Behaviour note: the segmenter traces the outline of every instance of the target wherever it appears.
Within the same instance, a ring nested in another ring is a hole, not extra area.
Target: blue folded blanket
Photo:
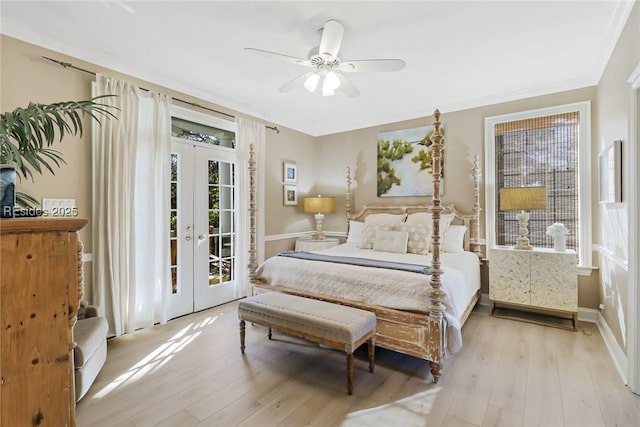
[[[328,262],[346,264],[368,267],[392,269],[429,275],[430,266],[417,264],[403,263],[388,261],[376,260],[364,258],[337,256],[315,253],[304,251],[287,251],[277,254],[281,256],[316,261]]]

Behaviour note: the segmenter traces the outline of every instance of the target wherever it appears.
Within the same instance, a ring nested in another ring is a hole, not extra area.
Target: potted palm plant
[[[100,98],[108,97],[114,95],[104,95],[87,100],[59,102],[50,104],[29,103],[27,107],[0,114],[0,162],[3,174],[2,186],[4,191],[0,192],[0,199],[4,203],[11,198],[15,182],[11,183],[11,168],[15,169],[13,178],[34,180],[34,174],[43,174],[46,170],[55,175],[54,168],[58,168],[65,163],[61,153],[51,147],[57,139],[60,143],[66,134],[83,135],[83,116],[88,115],[99,123],[102,118],[116,117],[110,110],[114,107],[100,102]],[[32,207],[38,204],[37,200],[27,194],[16,191],[14,203],[26,207]]]

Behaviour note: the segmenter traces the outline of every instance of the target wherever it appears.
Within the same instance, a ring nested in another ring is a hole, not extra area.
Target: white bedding
[[[305,260],[276,256],[265,261],[257,270],[258,279],[263,283],[385,307],[416,312],[427,313],[429,302],[430,276],[409,272]],[[461,348],[461,318],[472,297],[480,287],[480,271],[478,257],[469,251],[462,253],[441,253],[441,268],[444,272],[441,277],[442,288],[447,295],[444,301],[447,324],[447,355],[454,354]],[[401,254],[361,249],[354,243],[347,243],[315,252],[333,255],[356,257],[425,265],[431,265],[431,255]]]

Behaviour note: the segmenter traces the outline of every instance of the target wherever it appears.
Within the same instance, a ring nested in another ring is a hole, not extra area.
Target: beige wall
[[[638,141],[628,141],[628,134],[630,115],[630,86],[627,82],[633,71],[640,62],[640,5],[636,4],[597,87],[598,104],[594,111],[594,120],[598,125],[593,142],[593,155],[594,167],[599,152],[615,140],[622,140],[623,176],[623,203],[595,205],[594,243],[603,249],[596,258],[601,270],[598,292],[599,300],[604,304],[605,308],[602,314],[621,348],[626,351],[626,335],[628,331],[627,316],[628,300],[628,272],[627,263],[638,261],[628,259],[629,228],[628,207],[627,203],[630,190],[637,192],[639,183],[630,183],[628,172],[625,168],[629,144],[638,144]],[[639,236],[630,236],[635,240]]]
[[[266,147],[265,176],[265,205],[266,217],[265,236],[276,236],[309,231],[313,228],[313,217],[303,212],[303,200],[305,196],[310,195],[315,181],[316,165],[314,154],[315,137],[284,129],[279,135],[272,135],[267,141]],[[298,206],[285,206],[283,190],[284,181],[283,172],[283,165],[284,161],[295,163],[297,167]],[[295,237],[265,242],[265,258],[270,257],[281,251],[294,249]]]

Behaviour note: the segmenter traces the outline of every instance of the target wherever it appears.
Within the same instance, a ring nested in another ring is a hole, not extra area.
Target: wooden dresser
[[[0,372],[1,376],[0,397],[0,426],[75,426],[75,399],[73,369],[73,345],[72,327],[75,323],[79,301],[78,287],[79,281],[78,230],[88,223],[86,219],[69,218],[57,219],[30,218],[0,220]]]

